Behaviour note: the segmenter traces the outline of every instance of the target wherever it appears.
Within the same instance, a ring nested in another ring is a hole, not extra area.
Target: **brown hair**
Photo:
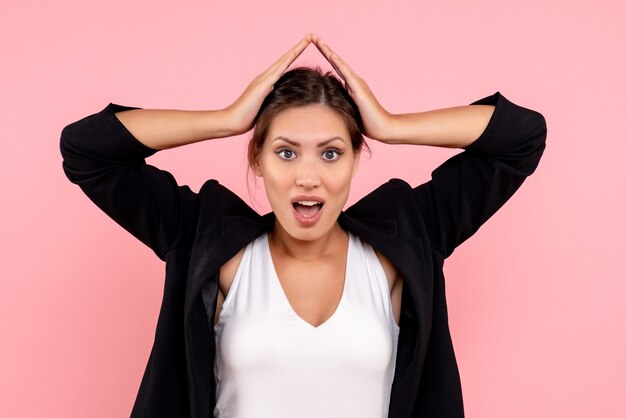
[[[350,136],[352,147],[355,152],[360,151],[362,147],[369,149],[362,136],[363,126],[362,120],[357,106],[339,79],[330,72],[323,73],[321,68],[297,67],[284,73],[274,85],[273,89],[264,100],[255,119],[255,128],[251,139],[248,145],[248,162],[252,167],[260,154],[271,123],[275,116],[286,109],[295,107],[319,104],[327,106],[336,112],[344,121]]]

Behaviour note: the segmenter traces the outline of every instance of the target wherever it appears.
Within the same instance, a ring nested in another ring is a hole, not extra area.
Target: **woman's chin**
[[[323,218],[318,219],[313,222],[300,222],[292,218],[289,222],[283,223],[278,220],[280,227],[287,236],[294,240],[312,242],[323,238],[332,232],[337,223],[336,218],[333,223],[324,222]]]

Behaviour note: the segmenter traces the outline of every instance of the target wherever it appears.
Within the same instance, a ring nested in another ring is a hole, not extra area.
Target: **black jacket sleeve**
[[[194,211],[197,194],[187,186],[179,186],[171,173],[146,164],[145,158],[154,154],[159,150],[150,148],[138,141],[115,116],[116,112],[135,108],[110,103],[101,111],[70,124],[62,130],[60,141],[60,149],[63,160],[62,167],[69,180],[78,185],[95,204],[122,227],[152,249],[161,260],[165,260],[165,256],[168,251],[178,245],[181,234],[181,226],[183,218]]]
[[[497,92],[470,104],[475,105],[482,104],[495,105],[494,112],[485,130],[476,141],[465,147],[464,151],[450,158],[432,172],[431,180],[413,189],[413,193],[422,212],[431,243],[431,247],[441,253],[445,259],[463,242],[475,233],[518,189],[526,178],[534,172],[544,151],[547,129],[544,117],[538,112],[518,106]]]

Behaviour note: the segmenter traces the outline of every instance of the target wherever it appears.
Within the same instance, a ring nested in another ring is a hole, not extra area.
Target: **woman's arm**
[[[230,114],[226,110],[198,111],[147,109],[134,109],[116,113],[117,117],[133,135],[136,139],[146,146],[155,150],[163,150],[206,140],[236,135],[237,133],[231,121]]]
[[[464,151],[455,155],[433,170],[431,180],[414,188],[399,179],[393,182],[412,195],[417,205],[417,216],[421,217],[430,239],[430,246],[442,255],[442,259],[451,255],[455,248],[477,231],[481,225],[506,203],[528,176],[534,172],[544,151],[547,131],[545,118],[539,112],[516,105],[508,100],[498,92],[465,106],[403,115],[390,115],[378,102],[364,80],[360,77],[320,39],[314,36],[313,40],[318,48],[344,80],[351,96],[359,107],[367,137],[388,143],[416,144],[463,148]]]
[[[380,141],[390,144],[405,144],[426,145],[453,148],[463,148],[469,145],[477,139],[485,129],[496,107],[489,105],[468,105],[434,110],[418,113],[390,115],[386,130],[387,134]]]
[[[307,35],[282,56],[265,71],[257,76],[234,103],[226,108],[219,110],[197,111],[142,109],[129,110],[117,113],[117,117],[139,142],[155,150],[163,150],[201,141],[237,135],[249,131],[253,126],[256,115],[265,97],[270,93],[274,84],[289,66],[306,48],[312,40],[311,33]]]
[[[454,249],[470,237],[513,196],[522,184],[536,169],[546,147],[547,128],[545,119],[540,113],[513,103],[497,92],[471,104],[471,107],[485,105],[494,106],[494,111],[485,129],[478,138],[463,147],[464,151],[453,156],[432,171],[431,180],[412,189],[406,184],[407,191],[411,191],[420,209],[420,212],[430,236],[431,248],[437,249],[445,259],[451,255]]]
[[[67,178],[76,185],[104,212],[126,230],[152,249],[158,257],[164,261],[168,252],[181,244],[189,231],[194,231],[194,219],[197,215],[197,194],[186,185],[179,185],[171,173],[146,163],[144,159],[163,149],[175,147],[206,139],[244,132],[250,129],[259,107],[275,81],[310,42],[309,34],[264,72],[257,76],[238,99],[232,105],[221,111],[144,110],[111,103],[100,111],[68,125],[62,131],[59,145],[63,161],[62,165]]]
[[[365,135],[373,139],[390,144],[409,144],[437,146],[451,148],[462,148],[467,146],[477,139],[485,129],[494,111],[494,106],[488,105],[482,105],[460,106],[417,113],[399,114],[391,114],[384,109],[377,100],[366,82],[319,37],[313,34],[313,41],[316,46],[346,83],[346,87],[359,108],[365,128]]]
[[[158,152],[138,141],[116,117],[116,113],[130,112],[135,109],[111,103],[100,111],[68,125],[63,129],[60,139],[60,149],[63,160],[62,165],[65,174],[70,181],[78,186],[90,200],[119,225],[149,247],[161,260],[165,260],[166,254],[180,243],[189,229],[187,224],[194,220],[197,203],[196,195],[188,186],[178,185],[171,173],[146,163],[144,159]]]

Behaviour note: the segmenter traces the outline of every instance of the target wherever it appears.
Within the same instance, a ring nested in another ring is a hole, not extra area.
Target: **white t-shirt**
[[[216,404],[214,415],[220,418],[339,418],[344,417],[387,418],[390,392],[394,374],[399,328],[393,317],[389,286],[384,270],[373,249],[350,233],[344,289],[337,309],[327,321],[316,328],[298,316],[291,306],[278,279],[269,251],[268,238],[265,233],[246,247],[240,264],[223,305],[215,328],[216,348],[215,374],[216,380]]]

